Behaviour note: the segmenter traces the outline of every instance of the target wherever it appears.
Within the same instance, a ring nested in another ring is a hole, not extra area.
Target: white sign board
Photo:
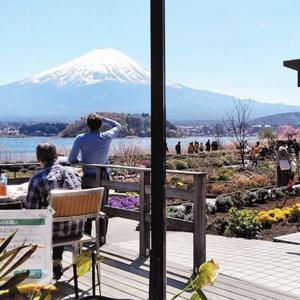
[[[30,270],[30,274],[26,282],[47,284],[52,278],[52,215],[50,210],[44,209],[31,209],[29,210],[0,210],[0,238],[2,239],[8,237],[9,235],[17,230],[16,235],[10,243],[8,249],[12,249],[21,245],[25,242],[27,244],[37,244],[40,245],[27,261],[19,267],[17,271],[26,270]],[[28,249],[24,249],[19,255],[20,258]]]

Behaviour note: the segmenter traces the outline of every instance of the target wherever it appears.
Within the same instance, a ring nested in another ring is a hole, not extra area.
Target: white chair
[[[50,193],[50,204],[54,211],[53,223],[75,220],[85,220],[88,218],[94,218],[96,221],[96,236],[91,236],[84,234],[78,237],[73,237],[54,239],[53,242],[53,247],[71,245],[73,250],[72,261],[74,277],[74,286],[76,299],[78,297],[78,281],[76,267],[76,257],[81,250],[83,244],[89,242],[94,242],[96,246],[96,263],[93,252],[93,294],[95,294],[95,275],[94,268],[96,264],[98,277],[99,289],[100,291],[100,279],[99,258],[100,254],[99,235],[99,218],[101,205],[102,203],[104,188],[91,188],[93,189],[77,190],[52,190]]]

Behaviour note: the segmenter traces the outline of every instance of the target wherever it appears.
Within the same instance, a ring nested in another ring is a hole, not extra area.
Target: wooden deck
[[[110,245],[107,245],[102,248],[101,254],[104,258],[101,264],[101,285],[102,295],[118,299],[148,299],[149,259],[142,259],[137,257],[134,253],[129,250]],[[286,294],[259,286],[226,276],[219,274],[216,284],[212,287],[205,288],[205,292],[209,299],[218,300],[268,300],[285,300],[300,299],[295,296]],[[184,266],[172,263],[167,263],[167,299],[169,299],[181,289],[185,286],[193,270]],[[60,282],[55,285],[60,289],[58,293],[53,298],[62,297],[64,299],[74,299],[74,294],[72,276],[72,270],[68,267],[63,276]],[[91,287],[91,272],[79,278],[80,296],[92,294]],[[64,255],[64,266],[69,266],[71,263],[71,253],[66,251]],[[192,295],[186,293],[179,299],[188,299]],[[99,292],[97,287],[97,293]]]

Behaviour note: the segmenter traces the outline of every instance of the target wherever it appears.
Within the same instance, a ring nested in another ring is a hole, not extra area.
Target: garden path
[[[219,262],[221,274],[263,286],[270,289],[285,292],[291,295],[293,299],[300,299],[300,249],[299,245],[258,240],[250,240],[238,238],[230,238],[219,236],[207,235],[207,259],[213,258]],[[118,218],[110,219],[108,235],[108,244],[133,251],[137,254],[139,245],[138,234],[135,230],[137,222]],[[167,260],[187,267],[192,269],[193,249],[193,242],[192,233],[180,232],[167,232]]]
[[[281,242],[293,244],[300,245],[300,232],[296,232],[296,233],[284,235],[276,237],[275,236],[273,240],[277,242]]]

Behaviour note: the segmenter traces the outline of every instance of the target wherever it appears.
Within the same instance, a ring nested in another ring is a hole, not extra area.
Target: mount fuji
[[[45,120],[50,121],[69,121],[74,120],[93,111],[104,111],[130,113],[150,113],[150,71],[134,60],[115,49],[97,49],[62,65],[17,82],[0,86],[0,121],[40,121]],[[166,82],[167,116],[170,120],[212,120],[222,119],[224,115],[224,109],[232,104],[232,97],[207,91],[194,89],[172,82]],[[273,104],[261,103],[253,100],[253,117],[259,117],[270,114],[300,111],[300,106],[295,106],[280,104]]]

